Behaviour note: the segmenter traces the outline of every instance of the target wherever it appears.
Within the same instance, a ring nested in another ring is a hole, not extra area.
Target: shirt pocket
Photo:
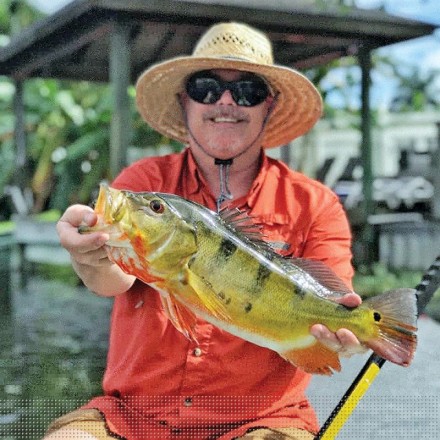
[[[303,231],[295,229],[295,225],[293,224],[292,220],[288,215],[279,213],[268,213],[266,214],[258,215],[254,217],[257,222],[263,226],[263,236],[264,240],[270,242],[276,252],[283,256],[289,257],[292,256],[299,257],[302,255],[305,243]]]

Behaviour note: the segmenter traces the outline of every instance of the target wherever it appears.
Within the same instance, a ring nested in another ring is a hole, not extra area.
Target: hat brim
[[[263,76],[278,95],[276,104],[267,123],[262,143],[263,147],[270,148],[285,145],[310,130],[321,116],[322,112],[322,97],[307,77],[293,69],[276,65],[264,65],[231,58],[221,58],[188,56],[175,58],[151,67],[144,72],[139,78],[136,85],[136,102],[138,110],[145,121],[154,129],[166,136],[184,143],[188,143],[188,135],[178,96],[184,91],[186,79],[193,73],[203,70],[220,69],[232,69],[250,72]]]

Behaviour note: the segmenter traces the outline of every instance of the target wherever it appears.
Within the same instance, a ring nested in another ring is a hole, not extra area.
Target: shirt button
[[[202,355],[202,350],[200,349],[202,348],[196,347],[193,352],[194,356],[199,357]]]
[[[183,401],[184,406],[188,407],[192,406],[192,398],[188,397],[186,399],[185,397],[184,403]]]

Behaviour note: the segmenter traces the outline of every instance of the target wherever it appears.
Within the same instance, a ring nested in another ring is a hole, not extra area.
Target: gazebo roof
[[[307,0],[293,2],[286,0],[197,0],[76,0],[54,14],[36,23],[13,38],[8,46],[0,49],[0,73],[18,79],[33,77],[47,77],[82,80],[109,81],[110,40],[115,22],[130,25],[131,80],[135,80],[142,71],[151,64],[174,56],[191,53],[194,44],[205,29],[215,22],[232,20],[246,22],[268,32],[274,44],[275,57],[278,63],[298,68],[305,68],[326,63],[333,59],[356,53],[363,44],[372,49],[433,33],[434,26],[392,16],[382,12],[361,10],[342,12],[313,8]]]

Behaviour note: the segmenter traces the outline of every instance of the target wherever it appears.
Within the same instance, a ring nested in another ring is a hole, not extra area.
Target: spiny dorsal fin
[[[227,227],[240,234],[251,242],[261,250],[270,253],[276,253],[277,250],[286,250],[291,246],[287,243],[281,242],[273,242],[265,240],[266,237],[263,232],[263,225],[257,222],[255,218],[251,216],[245,211],[235,208],[231,209],[227,208],[223,208],[218,214],[222,220],[223,220]]]

